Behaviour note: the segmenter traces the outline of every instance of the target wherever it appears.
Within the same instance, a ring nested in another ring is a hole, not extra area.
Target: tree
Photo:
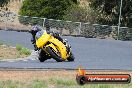
[[[101,31],[100,28],[101,28],[98,24],[98,27],[94,27],[94,26],[90,24],[98,23],[98,19],[100,19],[102,15],[101,15],[99,11],[95,10],[94,10],[88,5],[78,6],[80,5],[73,5],[67,9],[66,13],[67,14],[63,16],[64,20],[69,20],[74,22],[82,22],[81,25],[80,34],[83,36],[93,38],[97,37],[97,33],[95,32],[99,31],[97,32],[101,34],[102,32],[102,30]],[[67,29],[71,29],[69,30],[72,34],[73,29],[75,29],[73,24],[72,23],[72,22],[69,23],[73,25]],[[108,34],[108,31],[106,35],[106,33],[104,33],[106,31],[107,30],[103,30],[103,31],[104,31],[102,35],[102,37],[103,37],[110,34],[110,31]],[[76,27],[80,27],[80,24],[76,23],[75,23]],[[103,27],[102,27],[102,29],[105,29]]]
[[[104,18],[100,19],[100,23],[101,22],[104,24],[118,25],[118,20],[120,8],[120,2],[122,1],[118,0],[90,0],[91,4],[89,5],[95,9],[97,9],[103,13],[107,14],[106,15]],[[121,26],[125,26],[132,27],[132,23],[131,25],[132,21],[132,1],[130,0],[123,0],[122,14],[121,19],[122,17],[121,22]],[[107,19],[109,17],[112,19]]]
[[[65,11],[68,7],[74,3],[78,2],[76,1],[78,0],[24,0],[23,5],[20,10],[19,14],[22,15],[34,16],[41,17],[56,19],[62,19],[62,17],[65,13]]]
[[[100,17],[100,15],[98,11],[94,10],[88,6],[84,6],[82,7],[78,5],[75,4],[73,5],[67,9],[66,13],[67,14],[63,16],[64,21],[65,20],[68,20],[76,22],[87,22],[94,23],[98,22],[98,20]]]

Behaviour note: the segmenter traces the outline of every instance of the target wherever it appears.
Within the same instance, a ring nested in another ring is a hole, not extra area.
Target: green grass
[[[32,52],[28,49],[22,46],[17,44],[16,47],[17,50],[20,51],[20,54],[30,55],[31,53]]]
[[[4,42],[0,41],[0,45],[3,45],[3,43]]]
[[[33,88],[47,88],[46,81],[42,80],[37,80],[39,79],[35,80],[34,80],[32,85],[30,86]]]
[[[11,47],[11,45],[4,43],[0,41],[0,45],[4,45],[5,46],[1,46],[0,49],[3,49],[1,48],[5,47],[4,53],[3,51],[1,51],[2,53],[0,56],[0,60],[7,59],[7,58],[10,59],[14,59],[23,58],[28,56],[31,55],[31,51],[30,50],[26,48],[21,45],[17,44],[16,46],[16,50],[15,48]],[[8,52],[8,51],[12,53],[13,53],[15,54],[10,54],[9,56],[5,53]],[[14,49],[14,51],[10,51],[10,49],[13,50]],[[8,48],[9,48],[9,49],[8,50]],[[3,54],[4,54],[4,55],[3,56]]]
[[[12,80],[8,80],[6,81],[1,81],[0,84],[0,88],[18,88],[17,84],[16,83],[11,81]]]
[[[22,50],[23,47],[22,46],[17,44],[16,47],[16,48],[18,51]]]
[[[59,85],[71,86],[76,84],[76,82],[72,80],[65,79],[59,78],[51,78],[48,80],[52,83],[56,83],[54,84]]]
[[[20,51],[20,54],[30,55],[31,53],[32,52],[28,49],[23,47]]]
[[[18,81],[6,80],[0,81],[0,88],[132,88],[132,84],[91,84],[79,85],[77,84],[75,79],[68,79],[67,77],[63,78],[59,78],[53,77],[55,78],[49,78],[48,80],[42,79],[44,80],[40,79],[38,79],[27,81],[29,80],[25,81]]]

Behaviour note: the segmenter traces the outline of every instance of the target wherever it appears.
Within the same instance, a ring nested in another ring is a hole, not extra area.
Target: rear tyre
[[[44,51],[42,50],[40,50],[38,59],[39,59],[40,62],[43,62],[48,59],[48,57]]]
[[[72,52],[71,52],[70,56],[66,59],[69,61],[74,61],[75,58]]]
[[[46,51],[50,54],[50,56],[56,60],[58,62],[62,62],[63,61],[60,56],[57,55],[56,52],[53,51],[52,48],[48,47],[46,47]]]

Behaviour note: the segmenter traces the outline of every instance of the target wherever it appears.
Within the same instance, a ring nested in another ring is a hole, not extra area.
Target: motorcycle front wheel
[[[46,51],[40,50],[39,53],[39,57],[38,58],[40,62],[44,62],[46,60],[50,58],[50,57],[47,56],[45,52]]]
[[[51,57],[55,59],[57,62],[62,62],[63,61],[60,55],[59,55],[50,47],[46,47],[46,51],[49,53]]]

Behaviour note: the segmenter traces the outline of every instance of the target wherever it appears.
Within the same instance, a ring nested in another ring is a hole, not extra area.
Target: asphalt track
[[[74,55],[75,55],[75,61],[73,62],[59,62],[59,63],[52,59],[50,60],[44,61],[46,62],[41,63],[37,60],[36,60],[34,56],[29,57],[25,60],[9,61],[0,61],[0,68],[37,68],[41,69],[46,68],[58,68],[73,69],[77,69],[80,64],[83,68],[88,69],[103,69],[108,70],[112,69],[114,70],[118,69],[123,70],[132,70],[132,41],[123,41],[100,39],[89,38],[79,37],[64,36],[62,37],[68,39],[68,40],[72,47]],[[0,30],[0,41],[1,41],[9,45],[15,46],[16,44],[20,44],[30,49],[33,49],[33,47],[31,43],[30,42],[31,34],[30,34],[26,32],[5,31]]]

